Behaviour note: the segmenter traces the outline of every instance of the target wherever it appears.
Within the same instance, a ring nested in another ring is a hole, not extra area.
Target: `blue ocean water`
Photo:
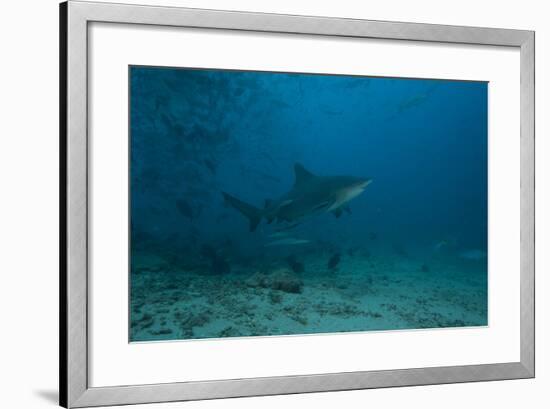
[[[136,341],[404,329],[487,325],[487,83],[483,82],[150,67],[130,66],[130,137],[131,287],[130,340]]]

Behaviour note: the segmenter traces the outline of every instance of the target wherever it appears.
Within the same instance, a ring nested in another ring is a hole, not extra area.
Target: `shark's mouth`
[[[370,182],[371,181],[367,181],[356,185],[350,188],[343,191],[341,195],[341,197],[344,202],[352,199],[356,197],[362,193]]]
[[[341,207],[346,203],[356,197],[360,195],[371,182],[371,180],[367,180],[357,184],[349,188],[342,190],[338,195],[333,203],[328,207],[327,212],[335,210]]]

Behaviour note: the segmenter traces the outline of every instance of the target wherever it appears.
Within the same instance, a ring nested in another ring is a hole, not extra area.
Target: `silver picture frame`
[[[284,394],[420,385],[530,378],[535,375],[534,272],[535,209],[534,134],[535,33],[531,31],[333,18],[206,10],[182,8],[69,1],[60,5],[60,392],[60,405],[69,408]],[[420,368],[242,379],[101,387],[91,387],[89,383],[88,330],[88,182],[90,170],[88,166],[88,25],[92,22],[103,22],[161,26],[186,27],[309,35],[485,45],[517,48],[520,52],[520,121],[521,199],[520,344],[520,361],[475,365]]]

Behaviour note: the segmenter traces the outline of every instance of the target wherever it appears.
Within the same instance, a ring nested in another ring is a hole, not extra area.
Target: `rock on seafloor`
[[[278,269],[270,273],[256,273],[246,280],[246,285],[255,288],[264,288],[282,291],[288,293],[296,293],[294,294],[302,293],[303,289],[303,281],[295,274],[283,269]]]

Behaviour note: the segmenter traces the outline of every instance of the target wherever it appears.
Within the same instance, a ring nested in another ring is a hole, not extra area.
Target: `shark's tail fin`
[[[251,232],[255,231],[262,218],[262,211],[259,209],[236,198],[227,193],[223,192],[222,193],[226,202],[236,209],[249,219],[250,227]]]

